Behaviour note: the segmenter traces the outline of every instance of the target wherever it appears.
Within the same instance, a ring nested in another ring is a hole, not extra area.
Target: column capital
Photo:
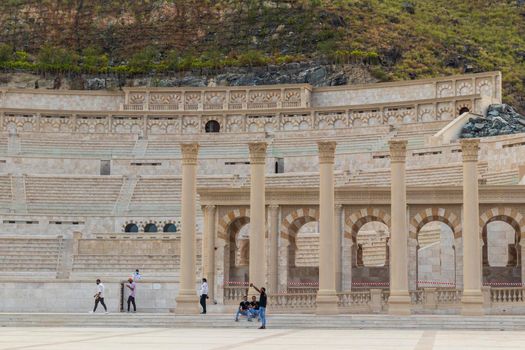
[[[277,211],[279,209],[279,205],[275,204],[272,204],[268,205],[269,210],[272,211]]]
[[[479,139],[461,139],[460,141],[462,153],[462,157],[464,162],[476,162],[478,161]]]
[[[204,208],[206,211],[210,212],[215,210],[216,208],[216,206],[214,205],[205,205]]]
[[[267,143],[265,142],[252,142],[254,143],[249,143],[250,163],[253,164],[265,164],[266,159]]]
[[[182,158],[182,164],[185,165],[196,165],[197,163],[198,154],[199,148],[199,144],[197,143],[182,143],[181,145],[180,143]]]
[[[337,143],[334,141],[320,141],[322,142],[318,142],[319,160],[320,163],[334,163],[335,152]]]
[[[390,158],[391,162],[405,162],[406,156],[407,140],[390,140],[389,143],[390,154]]]

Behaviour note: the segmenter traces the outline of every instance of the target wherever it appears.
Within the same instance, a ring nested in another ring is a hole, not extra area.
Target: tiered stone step
[[[412,186],[454,185],[458,185],[462,183],[462,164],[449,165],[414,168],[408,168],[406,171],[406,177],[407,185]],[[361,172],[352,176],[347,183],[348,185],[367,186],[390,186],[390,169],[379,170]],[[478,172],[483,175],[487,169],[487,163],[483,162],[478,164]]]
[[[152,272],[161,272],[168,271],[172,272],[179,269],[180,261],[180,257],[176,255],[91,255],[83,254],[74,256],[73,272],[80,272],[94,271],[99,272],[126,272],[133,271],[138,268],[145,274]]]
[[[175,216],[180,216],[181,206],[180,208],[182,179],[178,176],[172,176],[168,177],[141,177],[138,181],[134,189],[129,206],[130,213],[139,213],[143,215],[164,213],[169,212]]]
[[[487,172],[481,177],[486,180],[486,185],[507,185],[518,184],[519,180],[519,174],[517,169],[510,170],[505,170],[494,172]]]
[[[59,239],[53,238],[49,239],[35,238],[0,238],[0,271],[22,272],[29,271],[45,271],[52,272],[56,271],[61,248]]]
[[[271,315],[271,309],[268,309],[267,327],[274,329],[393,329],[466,330],[490,330],[525,331],[525,316],[493,316],[471,317],[452,315],[419,315],[403,316],[381,315],[350,315],[320,316],[300,314],[286,315]],[[233,314],[214,314],[187,316],[168,314],[134,314],[112,313],[106,315],[102,313],[94,314],[59,314],[41,313],[37,314],[25,313],[0,313],[0,327],[28,327],[32,326],[43,327],[132,327],[149,328],[153,327],[164,328],[222,328],[255,329],[260,325],[256,322],[233,322]]]
[[[319,235],[300,235],[296,240],[297,249],[295,258],[295,262],[296,266],[303,266],[314,267],[319,266]]]
[[[42,213],[77,214],[81,215],[90,214],[100,214],[105,215],[110,214],[113,210],[121,188],[123,180],[121,176],[87,177],[49,176],[28,176],[26,179],[26,191],[28,211],[32,213]]]
[[[59,138],[47,134],[45,138],[31,138],[27,136],[22,136],[20,141],[21,145],[21,154],[28,155],[64,156],[100,157],[127,156],[131,156],[135,145],[135,141],[119,139],[109,140],[100,139],[96,140],[79,140],[75,134],[75,138],[63,136]]]

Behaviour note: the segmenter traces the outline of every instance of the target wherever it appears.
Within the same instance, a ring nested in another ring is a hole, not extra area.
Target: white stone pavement
[[[305,350],[312,349],[387,349],[398,350],[409,349],[420,350],[441,349],[445,350],[466,349],[523,349],[525,345],[525,332],[471,331],[396,330],[305,330],[211,329],[169,329],[147,328],[27,328],[23,327],[13,328],[0,328],[0,349],[5,350],[10,349],[95,350],[117,349],[136,350],[192,349],[213,350],[240,349],[290,350],[299,349]]]

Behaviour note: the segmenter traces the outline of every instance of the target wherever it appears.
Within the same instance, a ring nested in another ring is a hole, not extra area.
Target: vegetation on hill
[[[414,79],[467,72],[502,70],[504,77],[504,98],[506,102],[525,110],[525,0],[284,0],[278,1],[254,0],[7,0],[0,2],[0,66],[8,70],[104,74],[109,73],[128,75],[141,74],[162,74],[193,69],[219,70],[226,67],[278,65],[298,61],[314,61],[322,63],[366,65],[373,75],[380,80]]]

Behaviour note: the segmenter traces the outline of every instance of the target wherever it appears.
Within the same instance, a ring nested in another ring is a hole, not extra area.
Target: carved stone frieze
[[[143,128],[143,116],[114,116],[112,122],[112,132],[117,133],[138,133],[142,132]]]
[[[149,117],[147,123],[147,128],[148,134],[176,134],[180,133],[180,119],[177,117],[169,117],[160,116],[156,117]]]

